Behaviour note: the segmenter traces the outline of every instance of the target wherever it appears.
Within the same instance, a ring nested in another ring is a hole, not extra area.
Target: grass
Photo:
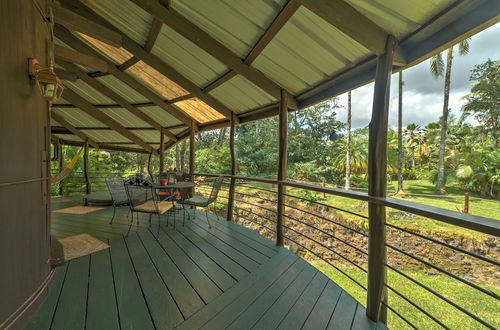
[[[442,275],[431,275],[422,271],[404,272],[419,282],[427,286],[496,327],[500,327],[500,319],[497,314],[500,309],[499,301],[462,283]],[[410,298],[413,302],[451,329],[481,329],[486,327],[447,303],[393,271],[389,271],[387,283],[403,295]],[[416,326],[423,329],[440,329],[441,326],[409,303],[389,290],[389,305]],[[366,291],[327,264],[322,261],[313,260],[309,262],[329,277],[362,304],[366,305]],[[394,329],[410,329],[409,325],[389,310],[388,319],[388,327]],[[366,275],[362,271],[352,267],[342,267],[348,274],[362,283],[366,285]],[[498,292],[499,288],[491,286],[483,286],[487,289]]]

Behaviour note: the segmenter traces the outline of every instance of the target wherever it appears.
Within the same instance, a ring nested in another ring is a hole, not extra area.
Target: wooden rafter
[[[66,80],[71,81],[73,82],[78,80],[78,76],[75,73],[64,70],[59,68],[55,68],[55,70],[54,70],[57,76],[62,80]]]
[[[244,63],[250,66],[258,56],[277,34],[286,23],[290,19],[300,6],[300,4],[295,0],[289,0],[283,7],[279,14],[275,18],[245,58]],[[205,92],[211,91],[237,75],[237,71],[231,70],[226,73],[208,85],[204,89]]]
[[[72,31],[78,31],[111,45],[117,47],[121,46],[122,39],[120,35],[114,31],[94,22],[91,21],[86,18],[75,13],[61,6],[59,2],[54,2],[53,9],[55,21]]]
[[[231,69],[235,71],[269,94],[277,99],[280,98],[282,87],[273,81],[258,70],[246,64],[234,53],[224,45],[197,26],[171,8],[167,8],[163,6],[156,0],[131,0],[138,6],[161,21],[168,26],[223,63]],[[289,101],[291,106],[295,108],[296,104],[294,97],[290,94]]]
[[[97,142],[92,139],[87,135],[83,132],[78,129],[67,121],[61,116],[53,111],[51,111],[51,117],[55,120],[62,125],[72,133],[76,135],[82,139],[83,141],[87,140],[90,145],[96,148],[100,148]]]
[[[104,56],[100,54],[91,47],[82,41],[76,38],[73,34],[63,27],[57,26],[56,24],[55,31],[56,36],[70,46],[79,51],[90,54],[103,60],[108,64],[109,70],[114,76],[135,90],[153,103],[161,108],[180,121],[187,125],[191,125],[191,118],[173,106],[168,104],[164,100],[141,83],[131,76],[119,70],[108,60]]]
[[[60,65],[61,65],[68,70],[75,73],[80,79],[97,90],[99,92],[106,96],[134,115],[150,125],[159,131],[164,133],[169,139],[176,141],[175,135],[166,130],[163,130],[162,126],[143,112],[131,104],[121,96],[108,87],[103,84],[95,78],[89,77],[85,72],[80,69],[74,64],[65,62],[61,62]]]
[[[67,86],[65,86],[66,88],[63,93],[63,98],[71,102],[77,106],[83,111],[94,118],[106,125],[110,127],[115,131],[126,138],[134,142],[140,146],[144,149],[149,152],[153,152],[155,150],[135,134],[129,131],[119,123],[95,107],[89,102],[72,90]]]
[[[104,61],[94,56],[89,55],[81,53],[59,45],[54,45],[54,53],[56,60],[59,59],[93,68],[103,72],[108,72],[108,64]]]
[[[156,41],[163,25],[163,23],[159,20],[155,18],[152,23],[147,39],[144,45],[144,50],[149,53],[150,53],[153,48]]]
[[[229,108],[212,96],[205,92],[199,87],[159,58],[146,52],[143,47],[135,42],[126,35],[111,25],[108,21],[80,2],[77,2],[78,4],[77,8],[72,8],[82,15],[107,27],[115,29],[115,31],[121,34],[124,41],[123,47],[128,51],[141,60],[192,94],[193,96],[198,98],[226,117],[230,119],[232,111]],[[161,4],[161,8],[166,9]]]

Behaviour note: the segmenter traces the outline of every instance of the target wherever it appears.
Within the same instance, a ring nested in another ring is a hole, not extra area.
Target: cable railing
[[[431,230],[421,230],[415,225],[407,226],[403,221],[399,222],[388,217],[385,226],[387,230],[387,260],[384,264],[387,270],[387,279],[384,284],[388,291],[389,299],[380,302],[389,312],[390,327],[401,328],[496,328],[500,326],[498,311],[500,304],[499,289],[500,269],[498,244],[500,244],[500,223],[495,220],[470,215],[391,198],[375,198],[363,193],[287,181],[282,181],[289,190],[285,194],[283,231],[286,244],[295,245],[300,255],[310,260],[320,260],[365,292],[365,296],[356,297],[363,305],[368,288],[366,284],[370,273],[367,268],[368,244],[367,215],[299,195],[300,191],[324,193],[365,202],[371,202],[421,218],[431,219],[453,225],[462,230],[487,237],[491,244],[490,252],[476,251],[465,243],[452,242],[437,235]],[[236,176],[236,189],[233,197],[235,221],[260,232],[265,230],[268,237],[270,233],[277,236],[277,191],[259,185],[263,183],[278,185],[279,181],[270,179],[255,179]],[[469,259],[484,265],[478,269],[469,269],[470,274],[462,274],[461,263],[467,264]],[[484,269],[491,274],[491,283],[485,283],[477,273]],[[436,260],[430,251],[442,250],[451,251],[444,253],[443,260]],[[227,188],[221,199],[225,205],[230,197]],[[209,180],[206,187],[200,186],[200,191],[205,194],[209,192]],[[415,242],[420,248],[409,247],[407,242]],[[339,214],[350,217],[348,222]],[[468,296],[462,297],[462,292],[467,292]],[[255,181],[259,186],[251,186]],[[211,178],[217,175],[206,175]]]

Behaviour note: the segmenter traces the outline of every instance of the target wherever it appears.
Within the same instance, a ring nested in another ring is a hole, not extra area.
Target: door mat
[[[80,215],[89,213],[104,209],[107,207],[93,206],[85,206],[77,205],[79,206],[74,206],[66,208],[55,210],[52,211],[58,213],[71,214],[76,214]]]
[[[72,236],[57,240],[52,238],[51,251],[51,257],[53,264],[60,264],[66,261],[97,252],[110,247],[109,245],[99,240],[88,234],[81,234]]]

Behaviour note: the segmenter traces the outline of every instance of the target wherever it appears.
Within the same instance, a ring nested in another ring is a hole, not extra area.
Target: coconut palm
[[[350,164],[351,144],[351,118],[352,120],[351,111],[351,91],[349,91],[348,94],[347,120],[347,124],[346,131],[347,129],[346,142],[346,159],[345,180],[345,188],[346,190],[350,189],[350,178],[351,168]]]
[[[413,170],[415,167],[415,150],[419,147],[421,146],[423,139],[421,128],[420,126],[415,124],[416,123],[410,123],[412,124],[408,124],[405,130],[404,134],[406,138],[407,143],[407,147],[410,149],[410,153],[411,167]]]
[[[435,78],[441,77],[444,73],[444,94],[443,107],[440,142],[436,188],[436,193],[445,194],[444,164],[446,140],[447,122],[449,110],[448,106],[449,102],[450,82],[452,62],[453,60],[453,45],[447,50],[446,61],[446,67],[443,59],[442,52],[436,55],[431,58],[430,67],[431,72]],[[465,39],[458,44],[459,55],[466,55],[469,51],[469,39]]]

